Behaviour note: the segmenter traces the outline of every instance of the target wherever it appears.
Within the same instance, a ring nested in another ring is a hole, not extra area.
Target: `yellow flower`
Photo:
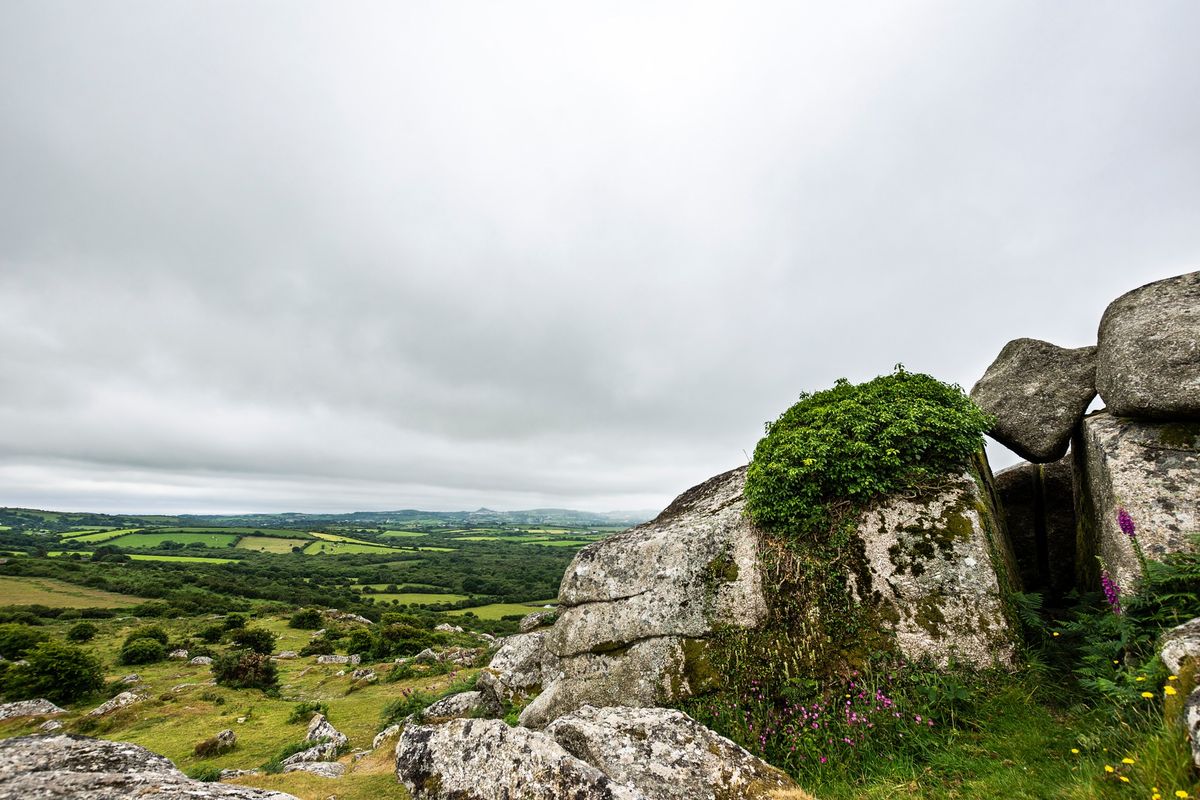
[[[1105,765],[1104,769],[1108,773],[1113,773],[1115,772],[1115,768],[1113,766],[1109,765]]]
[[[1144,698],[1152,698],[1154,697],[1153,693],[1152,693],[1148,691],[1143,691],[1140,695]]]
[[[1178,680],[1178,676],[1176,675],[1169,675],[1168,678],[1169,681],[1174,681]]]
[[[1176,790],[1174,794],[1178,798],[1188,798],[1189,796],[1188,792],[1181,790]]]
[[[1080,750],[1077,748],[1071,748],[1070,752],[1073,754],[1079,754]]]
[[[1120,780],[1125,783],[1129,783],[1130,779],[1128,777],[1121,775],[1123,776],[1119,776]]]
[[[1118,665],[1121,663],[1117,660],[1113,660],[1112,664],[1113,663],[1114,665]]]
[[[1122,759],[1122,763],[1125,764],[1131,765],[1135,763],[1135,759],[1128,757]]]
[[[1158,793],[1154,793],[1152,796],[1151,800],[1162,800],[1162,796]]]
[[[1177,692],[1173,686],[1167,685],[1164,689],[1164,693],[1169,696],[1177,695]]]
[[[1142,682],[1146,680],[1145,676],[1137,676],[1136,679],[1137,682]]]
[[[1060,635],[1061,634],[1057,631],[1054,631],[1052,634],[1053,637],[1059,637]]]

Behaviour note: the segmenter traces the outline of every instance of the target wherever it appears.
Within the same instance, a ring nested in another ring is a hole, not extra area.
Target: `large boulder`
[[[166,758],[138,745],[73,735],[26,736],[0,741],[0,800],[108,800],[137,797],[141,800],[297,800],[294,796],[284,793],[218,783],[204,783],[189,779]]]
[[[281,763],[286,767],[306,763],[334,761],[348,744],[348,738],[334,727],[323,714],[318,713],[311,718],[304,741],[314,743],[311,747],[287,757]]]
[[[423,724],[438,723],[454,719],[483,716],[499,717],[501,709],[491,698],[479,691],[469,691],[450,695],[435,702],[419,713],[418,717]]]
[[[547,735],[524,728],[513,728],[499,720],[451,720],[436,726],[409,725],[404,728],[396,749],[396,774],[415,800],[494,800],[498,798],[520,798],[524,800],[644,800],[640,792],[614,782],[596,768],[571,755]]]
[[[1159,643],[1160,658],[1166,667],[1173,673],[1179,673],[1187,659],[1194,659],[1200,667],[1200,617],[1186,622],[1163,633]]]
[[[768,797],[782,789],[798,789],[792,779],[731,741],[715,733],[680,711],[657,708],[599,708],[585,706],[553,723],[544,731],[569,753],[601,770],[613,781],[635,787],[649,800],[755,800]]]
[[[1095,395],[1095,347],[1066,349],[1041,340],[1021,338],[1009,342],[969,393],[973,401],[997,420],[989,432],[992,437],[1031,462],[1048,463],[1059,459],[1066,453],[1073,431]]]
[[[558,622],[545,634],[548,653],[558,658],[558,680],[543,680],[544,691],[522,711],[521,724],[537,728],[581,706],[666,706],[715,687],[720,680],[709,645],[714,635],[763,630],[769,622],[761,556],[769,538],[745,517],[742,494],[747,470],[743,468],[721,474],[686,492],[653,521],[582,549],[568,568],[561,584]],[[889,498],[862,515],[857,531],[866,564],[857,586],[858,601],[878,611],[884,632],[904,656],[987,666],[1011,663],[1014,637],[1003,611],[1002,592],[1010,588],[1011,556],[982,465],[948,479],[941,489],[922,496]],[[806,607],[800,614],[809,619],[820,610]]]
[[[1200,422],[1153,422],[1121,418],[1103,412],[1090,415],[1082,423],[1075,447],[1079,533],[1079,571],[1083,585],[1096,586],[1100,558],[1121,588],[1130,590],[1142,571],[1130,538],[1119,528],[1117,514],[1124,507],[1135,524],[1137,539],[1147,558],[1160,559],[1168,553],[1191,549],[1191,535],[1200,529]]]
[[[1099,326],[1096,385],[1109,411],[1115,415],[1155,419],[1200,419],[1200,275],[1199,271],[1151,283],[1122,295],[1108,306]]]
[[[1016,560],[1021,584],[1028,591],[1039,591],[1054,599],[1062,598],[1073,588],[1075,579],[1076,521],[1075,508],[1073,462],[1070,455],[1049,464],[1022,463],[997,473],[994,480],[996,495]]]

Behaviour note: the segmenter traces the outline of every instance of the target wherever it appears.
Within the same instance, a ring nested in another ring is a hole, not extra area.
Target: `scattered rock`
[[[415,800],[493,800],[497,798],[519,797],[524,800],[646,800],[640,792],[613,782],[599,770],[571,755],[546,734],[523,728],[511,728],[501,720],[454,720],[438,726],[409,725],[404,728],[397,746],[396,774]]]
[[[240,769],[222,769],[220,773],[220,780],[224,781],[230,779],[248,775],[256,775],[261,774],[261,770],[256,768],[246,770]]]
[[[460,626],[452,625],[448,623],[441,623],[434,627],[434,630],[439,632],[458,633],[463,633],[464,629]]]
[[[325,613],[333,619],[346,622],[353,622],[368,625],[374,624],[370,619],[348,612],[342,612],[337,609],[328,609]]]
[[[63,729],[63,724],[57,720],[48,720],[39,726],[38,730],[45,733],[49,733]]]
[[[1171,673],[1178,673],[1181,669],[1185,660],[1191,658],[1200,660],[1200,616],[1169,630],[1164,633],[1160,641],[1160,657]]]
[[[575,712],[552,723],[545,732],[573,756],[597,768],[615,782],[634,787],[648,798],[656,800],[760,800],[784,789],[793,790],[798,788],[790,777],[679,711],[659,708],[599,708],[584,706]]]
[[[1045,465],[1022,463],[997,473],[994,480],[994,486],[1014,554],[1024,590],[1042,592],[1055,599],[1065,596],[1075,585],[1076,525],[1073,460],[1069,454],[1058,461]]]
[[[168,655],[168,659],[181,660],[187,660],[189,655],[188,651],[185,649],[178,649],[171,651]]]
[[[131,691],[126,691],[120,693],[96,708],[88,712],[85,716],[90,717],[98,717],[116,710],[130,706],[145,699],[145,696]]]
[[[231,729],[224,729],[216,734],[216,740],[223,749],[227,750],[232,749],[236,746],[237,740],[236,733]]]
[[[130,685],[140,682],[140,677],[137,673],[126,675],[120,679],[120,683]]]
[[[1200,529],[1200,422],[1170,423],[1132,420],[1103,412],[1089,415],[1082,423],[1075,447],[1076,474],[1081,476],[1078,562],[1084,586],[1098,587],[1099,555],[1122,590],[1130,590],[1139,578],[1141,569],[1130,540],[1118,527],[1117,512],[1124,507],[1135,524],[1137,539],[1147,558],[1160,559],[1168,553],[1191,550],[1190,535]]]
[[[0,798],[39,800],[110,800],[135,797],[147,800],[232,800],[297,800],[292,796],[284,793],[218,783],[203,783],[189,779],[167,759],[137,745],[72,735],[56,734],[20,737],[0,741]]]
[[[341,664],[358,665],[362,658],[358,655],[344,655],[332,654],[330,655],[318,655],[316,661],[317,664]]]
[[[425,663],[432,664],[438,662],[438,657],[436,652],[430,648],[426,648],[413,657],[413,661],[417,663]]]
[[[519,631],[522,633],[528,633],[542,627],[548,627],[554,624],[557,617],[557,610],[551,609],[546,609],[528,614],[519,622]]]
[[[280,660],[289,660],[299,658],[298,652],[289,650],[285,650],[271,657]]]
[[[378,675],[373,669],[367,668],[363,668],[352,671],[351,675],[352,679],[356,681],[360,681],[373,682],[378,680]]]
[[[246,723],[248,718],[244,716],[240,716],[236,718],[236,723],[238,724],[242,724]]]
[[[397,737],[401,729],[401,724],[393,724],[382,731],[375,736],[372,743],[372,750],[377,749],[389,739]]]
[[[1154,419],[1200,419],[1200,272],[1193,272],[1144,285],[1124,294],[1108,306],[1099,325],[1096,384],[1109,412],[1115,415]]]
[[[283,772],[305,771],[326,778],[339,778],[343,776],[346,770],[345,765],[335,762],[318,761],[314,762],[309,762],[290,764],[284,767]]]
[[[290,756],[281,762],[285,767],[309,762],[332,761],[338,757],[340,750],[348,744],[348,738],[331,725],[323,714],[318,713],[311,718],[304,741],[315,743],[313,747]]]
[[[996,423],[989,432],[992,437],[1031,462],[1046,463],[1058,460],[1066,453],[1072,433],[1095,395],[1096,347],[1066,349],[1040,340],[1024,338],[1010,341],[971,390],[971,399],[985,411],[995,417]]]
[[[488,696],[479,691],[470,691],[450,695],[432,704],[417,715],[422,723],[435,724],[452,719],[482,716],[499,716],[501,707]]]
[[[64,709],[45,699],[34,699],[0,704],[0,720],[4,720],[21,717],[48,716],[66,713]]]
[[[193,665],[211,665],[213,662],[213,658],[206,656],[197,656],[190,659],[189,663]]]

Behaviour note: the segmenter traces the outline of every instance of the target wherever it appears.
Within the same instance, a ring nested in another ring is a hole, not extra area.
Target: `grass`
[[[415,583],[411,583],[404,581],[394,581],[390,583],[383,583],[363,584],[359,585],[359,590],[369,587],[378,592],[383,592],[391,585],[404,585],[412,588],[418,591],[439,593],[446,591],[446,587],[428,584]],[[412,562],[399,562],[402,563],[414,563]]]
[[[457,610],[446,611],[448,615],[460,616],[470,611],[481,619],[497,620],[507,616],[518,615],[523,616],[541,609],[544,605],[552,605],[557,603],[557,598],[543,601],[531,602],[526,604],[516,603],[498,603]]]
[[[363,595],[375,599],[376,603],[382,603],[404,605],[437,604],[455,603],[468,599],[466,595],[446,593],[378,593]]]
[[[90,608],[94,607],[111,608],[131,606],[141,603],[142,599],[127,595],[113,593],[67,583],[49,578],[18,577],[0,576],[0,605],[43,605],[56,608]]]
[[[303,549],[304,554],[311,555],[325,554],[332,555],[360,553],[377,554],[392,552],[403,552],[396,548],[392,548],[382,545],[376,545],[349,540],[342,541],[321,541],[313,542]]]
[[[106,542],[111,545],[124,548],[143,548],[147,549],[160,547],[164,542],[175,542],[185,545],[201,543],[206,547],[215,548],[228,547],[234,545],[238,538],[238,534],[224,533],[167,532],[163,531],[131,533]]]
[[[272,553],[290,553],[293,547],[305,547],[312,541],[308,539],[293,539],[264,536],[245,536],[238,541],[237,548]]]
[[[380,533],[381,536],[389,538],[399,538],[420,537],[427,536],[427,533],[422,532],[399,530],[388,530]]]

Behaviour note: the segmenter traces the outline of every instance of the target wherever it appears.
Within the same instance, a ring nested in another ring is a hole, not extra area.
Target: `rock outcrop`
[[[504,703],[521,702],[542,691],[543,687],[560,677],[559,659],[547,650],[547,631],[538,631],[506,637],[486,668],[482,670],[477,680],[476,688],[486,696],[488,703],[498,707]]]
[[[348,743],[348,738],[334,727],[323,714],[318,713],[311,718],[304,741],[313,743],[312,747],[287,757],[281,763],[286,767],[315,762],[328,762],[336,760],[342,750]]]
[[[1200,529],[1200,422],[1152,422],[1121,418],[1104,412],[1089,415],[1082,423],[1074,448],[1079,527],[1078,563],[1082,585],[1097,586],[1098,556],[1121,587],[1132,588],[1142,572],[1129,537],[1120,530],[1117,518],[1118,509],[1125,508],[1135,525],[1137,538],[1147,558],[1160,559],[1168,553],[1191,548],[1190,536]]]
[[[1200,668],[1200,618],[1196,618],[1167,631],[1163,634],[1159,643],[1160,658],[1166,667],[1173,673],[1179,673],[1186,659],[1195,659]]]
[[[451,720],[436,726],[409,725],[404,728],[397,746],[396,774],[415,800],[491,800],[510,797],[525,800],[646,800],[639,792],[613,782],[598,769],[571,755],[546,734],[524,728],[513,728],[498,720]]]
[[[997,420],[989,435],[1031,462],[1046,463],[1058,460],[1066,453],[1073,431],[1095,395],[1096,347],[1065,349],[1041,340],[1024,338],[1010,341],[969,393],[973,401]]]
[[[1022,587],[1027,591],[1041,592],[1054,601],[1068,594],[1075,585],[1076,526],[1073,459],[1069,456],[1049,464],[1022,463],[997,473],[994,479],[995,490],[1016,561]]]
[[[146,697],[133,691],[126,691],[118,694],[109,700],[92,710],[87,712],[86,716],[91,717],[98,717],[129,706],[142,701]]]
[[[166,758],[137,745],[72,735],[55,734],[19,737],[0,741],[0,800],[113,800],[117,798],[136,798],[146,800],[297,800],[285,793],[217,783],[203,783],[189,779]]]
[[[66,713],[64,709],[45,699],[29,700],[0,704],[0,721],[20,717],[51,716]]]
[[[731,741],[713,732],[680,711],[655,708],[599,708],[585,706],[555,721],[544,731],[572,755],[596,767],[615,782],[634,787],[649,800],[758,800],[782,789],[798,789],[792,779]]]
[[[500,715],[501,707],[492,698],[479,691],[470,691],[450,695],[430,705],[418,715],[421,722],[428,724],[434,724],[454,719],[481,716],[489,716],[494,717]]]
[[[1099,325],[1096,380],[1096,386],[1110,414],[1151,419],[1200,419],[1200,272],[1193,272],[1144,285],[1119,297],[1108,306]]]
[[[1185,703],[1183,714],[1183,721],[1191,746],[1193,762],[1196,767],[1200,769],[1200,688],[1196,688],[1189,695]]]

